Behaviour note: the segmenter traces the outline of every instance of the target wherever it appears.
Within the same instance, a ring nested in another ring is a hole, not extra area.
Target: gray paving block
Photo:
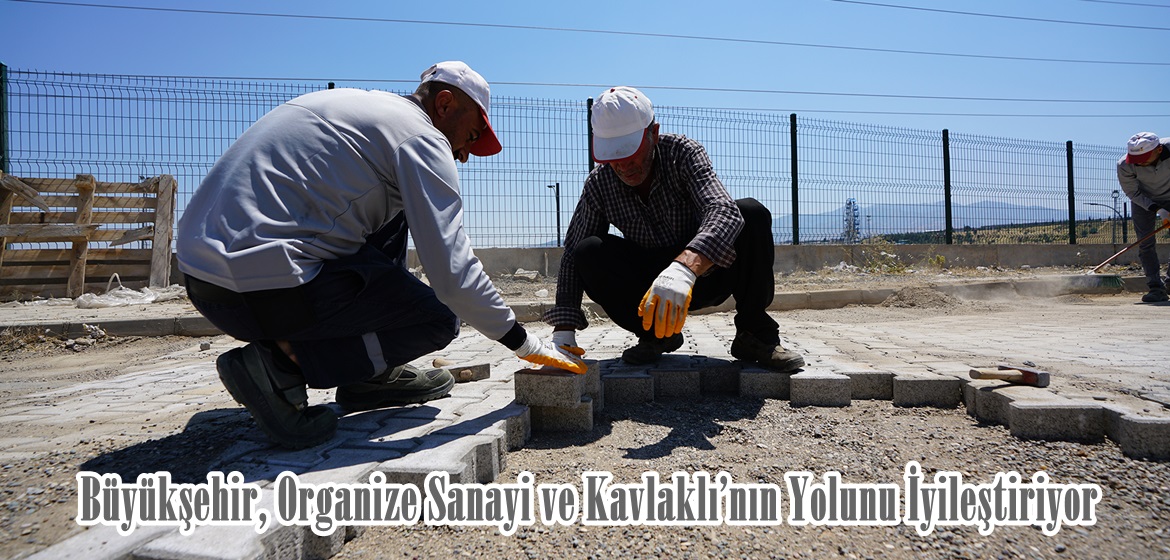
[[[492,438],[473,436],[431,435],[422,439],[419,447],[409,454],[379,464],[376,469],[385,474],[387,483],[412,484],[425,493],[425,477],[432,472],[447,472],[450,482],[466,484],[481,482],[479,474],[490,472],[492,464],[478,465],[481,454],[480,445],[494,446],[498,449],[500,444]]]
[[[1069,441],[1093,443],[1103,441],[1105,433],[1105,416],[1101,406],[1093,403],[1081,403],[1053,398],[1040,400],[1016,400],[1009,405],[1009,430],[1012,435],[1024,439],[1055,441]]]
[[[727,395],[739,395],[740,364],[722,359],[703,357],[698,360],[698,369],[700,376],[700,392],[704,395],[722,394]]]
[[[523,369],[516,372],[514,378],[516,400],[521,404],[532,406],[572,407],[577,405],[584,394],[584,388],[586,375],[578,374],[546,366],[539,369]]]
[[[624,404],[639,404],[654,401],[655,396],[654,379],[650,374],[644,371],[615,370],[601,378],[604,392],[604,400],[607,405]]]
[[[829,372],[811,371],[806,371],[791,376],[790,399],[791,406],[809,406],[842,407],[851,405],[851,379],[847,376]]]
[[[272,558],[305,558],[304,545],[308,531],[307,527],[283,525],[272,519],[265,533],[257,533],[252,526],[207,526],[197,527],[188,535],[182,535],[176,531],[153,540],[133,552],[134,560],[258,560]],[[264,488],[257,506],[268,510],[270,514],[276,510],[273,490]]]
[[[789,399],[790,395],[791,378],[793,374],[774,372],[755,365],[744,365],[738,375],[739,396],[753,398]]]
[[[670,369],[650,368],[649,373],[654,379],[654,390],[656,399],[696,399],[700,396],[701,380],[700,372],[693,365],[686,369]]]
[[[592,398],[587,395],[582,397],[581,402],[575,407],[553,407],[531,406],[532,427],[534,431],[551,432],[585,432],[592,431],[594,414]]]
[[[894,406],[905,407],[918,407],[927,406],[941,408],[951,408],[956,407],[962,402],[962,391],[959,379],[949,376],[929,376],[895,375],[892,381],[892,398]]]
[[[128,536],[121,536],[113,526],[91,526],[85,531],[27,557],[27,560],[59,560],[63,559],[86,560],[119,560],[131,557],[133,551],[162,536],[173,533],[177,534],[177,527],[153,526],[139,527]]]
[[[604,391],[601,380],[602,373],[599,362],[595,360],[583,360],[588,367],[584,381],[584,394],[590,397],[593,402],[593,413],[601,412],[604,408]]]
[[[837,371],[840,375],[845,375],[850,378],[851,399],[888,400],[893,399],[893,382],[894,374],[887,371]]]
[[[1170,418],[1157,418],[1137,415],[1128,410],[1110,405],[1104,405],[1105,429],[1107,436],[1119,445],[1124,454],[1134,458],[1161,461],[1170,460]]]
[[[981,386],[972,380],[971,385],[976,387],[974,398],[975,404],[975,410],[973,415],[978,421],[989,424],[1010,425],[1009,407],[1011,403],[1017,400],[1034,400],[1038,398],[1047,398],[1052,394],[1043,388],[1018,386],[1000,382],[981,382],[986,384]]]

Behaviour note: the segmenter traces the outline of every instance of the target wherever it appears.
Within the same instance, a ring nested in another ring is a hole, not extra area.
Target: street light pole
[[[1108,205],[1099,203],[1086,202],[1085,205],[1100,206],[1106,208],[1111,209],[1113,213],[1111,220],[1114,224],[1112,241],[1113,245],[1117,243],[1116,234],[1116,225],[1118,220],[1120,219],[1124,225],[1124,220],[1121,215],[1117,210],[1115,206],[1112,207]]]
[[[561,247],[561,220],[559,182],[554,185],[547,185],[547,188],[554,189],[556,220],[556,239],[557,247]]]

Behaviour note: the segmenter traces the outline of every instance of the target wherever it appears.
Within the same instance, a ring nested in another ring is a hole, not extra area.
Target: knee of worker
[[[595,271],[608,270],[606,264],[613,264],[605,262],[604,240],[597,236],[591,236],[583,239],[576,244],[571,252],[577,269],[580,274],[587,275]]]
[[[744,219],[745,228],[767,228],[770,232],[772,217],[771,212],[763,204],[752,198],[743,198],[735,201]]]

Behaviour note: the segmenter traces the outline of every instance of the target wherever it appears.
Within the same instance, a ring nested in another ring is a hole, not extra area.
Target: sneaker
[[[1151,288],[1149,292],[1142,297],[1142,302],[1149,303],[1163,302],[1170,301],[1170,299],[1165,288]]]
[[[683,336],[679,333],[666,338],[658,338],[651,335],[640,338],[636,345],[625,350],[622,355],[622,360],[628,364],[639,365],[656,362],[662,354],[676,351],[683,345]]]
[[[349,411],[370,410],[394,405],[417,404],[444,397],[449,393],[455,382],[451,373],[445,369],[433,369],[421,370],[409,365],[393,367],[386,372],[369,380],[339,387],[336,394],[337,403],[343,408]]]
[[[307,406],[307,387],[301,374],[281,370],[276,366],[271,349],[256,343],[251,343],[243,347],[229,350],[217,358],[216,364],[220,379],[234,400],[245,407],[261,429],[272,441],[286,448],[299,449],[315,446],[331,439],[337,428],[337,417],[333,411],[323,405]]]
[[[786,350],[778,343],[765,343],[750,333],[742,332],[737,334],[730,348],[730,354],[737,359],[748,362],[753,362],[772,370],[783,373],[793,372],[805,366],[805,361],[800,355]]]

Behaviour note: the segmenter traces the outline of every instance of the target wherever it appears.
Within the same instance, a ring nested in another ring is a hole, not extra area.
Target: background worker
[[[1170,138],[1161,139],[1153,132],[1141,132],[1132,136],[1127,143],[1127,155],[1117,163],[1117,176],[1122,190],[1132,202],[1132,220],[1136,236],[1140,239],[1151,233],[1170,219],[1170,148]],[[1138,256],[1147,280],[1149,291],[1141,300],[1148,303],[1163,302],[1169,300],[1157,253],[1155,236],[1139,245]]]
[[[802,357],[779,346],[778,324],[765,311],[774,298],[774,249],[770,212],[754,199],[733,200],[714,172],[706,151],[698,142],[677,134],[660,134],[650,100],[635,88],[613,87],[599,95],[592,109],[594,159],[600,163],[589,175],[567,231],[558,280],[555,306],[543,316],[554,328],[553,340],[562,347],[582,351],[576,344],[575,331],[588,325],[581,308],[583,293],[602,306],[614,323],[638,336],[638,344],[622,352],[623,361],[635,364],[649,363],[683,345],[682,327],[689,311],[717,305],[734,295],[736,335],[729,352],[736,358],[788,373],[805,365]],[[622,232],[623,238],[607,233],[611,225]]]
[[[438,399],[449,392],[454,380],[446,370],[419,370],[404,364],[448,345],[457,335],[461,320],[513,350],[523,360],[584,372],[583,362],[526,332],[486,275],[465,234],[456,160],[465,163],[470,155],[491,156],[502,149],[489,121],[490,90],[486,81],[463,62],[438,63],[424,72],[417,90],[409,96],[354,89],[332,89],[299,96],[261,117],[222,155],[192,197],[176,232],[178,258],[192,304],[220,330],[250,344],[226,352],[216,360],[220,379],[274,442],[292,449],[317,445],[332,437],[338,420],[327,406],[307,406],[307,388],[337,388],[337,403],[351,411]],[[405,267],[408,229],[431,285],[421,283]]]

